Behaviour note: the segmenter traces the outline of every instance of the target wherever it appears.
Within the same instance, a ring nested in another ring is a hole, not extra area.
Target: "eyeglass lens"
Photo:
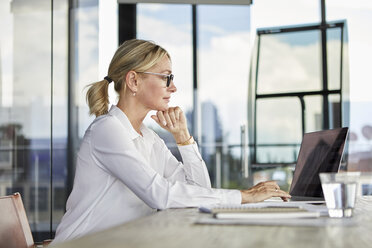
[[[171,82],[172,80],[173,82],[174,76],[175,75],[171,74],[167,76],[167,85],[165,86],[169,87]]]

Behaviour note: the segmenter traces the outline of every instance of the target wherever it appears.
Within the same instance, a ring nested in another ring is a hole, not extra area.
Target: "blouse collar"
[[[136,139],[141,136],[133,127],[130,121],[124,112],[119,108],[115,105],[112,105],[110,109],[108,114],[112,116],[115,116],[122,124],[129,133],[130,137],[132,140]],[[140,129],[143,138],[147,141],[153,143],[154,141],[154,135],[152,131],[146,126],[142,123]]]

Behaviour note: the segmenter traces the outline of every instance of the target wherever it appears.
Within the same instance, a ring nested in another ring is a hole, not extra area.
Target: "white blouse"
[[[96,118],[88,128],[84,136],[77,158],[76,170],[73,188],[66,205],[67,210],[57,229],[54,243],[77,238],[86,234],[102,230],[153,213],[158,209],[192,207],[208,204],[241,204],[241,194],[239,190],[212,189],[207,169],[196,144],[178,147],[184,163],[179,162],[172,154],[158,135],[144,125],[140,126],[143,137],[135,131],[126,115],[117,106],[112,106],[108,114]]]

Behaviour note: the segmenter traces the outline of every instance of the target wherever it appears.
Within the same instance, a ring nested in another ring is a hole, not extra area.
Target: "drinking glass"
[[[354,205],[355,207],[356,196],[358,185],[358,181],[360,176],[360,172],[342,172],[340,173],[319,173],[320,178],[325,199],[328,210],[329,216],[338,218],[347,217],[351,217],[353,213]]]

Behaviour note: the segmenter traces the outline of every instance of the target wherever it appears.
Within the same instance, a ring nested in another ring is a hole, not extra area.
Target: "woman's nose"
[[[171,91],[173,93],[177,91],[177,87],[176,87],[174,82],[172,79],[171,83],[168,88],[170,92]]]

